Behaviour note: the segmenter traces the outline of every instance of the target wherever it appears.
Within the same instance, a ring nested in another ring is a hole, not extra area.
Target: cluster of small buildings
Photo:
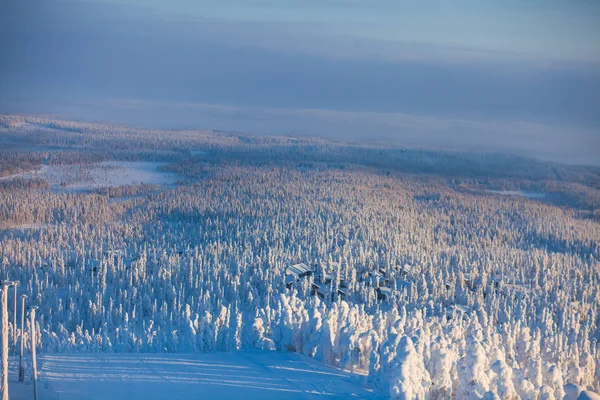
[[[300,282],[304,279],[310,279],[311,285],[311,293],[323,299],[330,295],[333,301],[337,298],[344,299],[347,294],[345,290],[347,287],[345,277],[341,277],[337,288],[334,293],[331,286],[334,279],[334,275],[324,272],[324,268],[314,268],[314,269],[303,263],[298,263],[286,268],[286,276],[285,280],[287,288],[291,289],[296,282]]]
[[[334,282],[335,278],[334,274],[326,272],[326,268],[319,264],[312,268],[303,262],[286,267],[285,285],[290,289],[298,282],[309,280],[311,287],[311,293],[324,299],[331,295],[331,300],[340,299],[344,299],[347,295],[348,282],[345,275],[341,275],[338,282]],[[391,278],[385,269],[379,269],[379,270],[367,272],[358,278],[360,281],[364,282],[369,286],[375,288],[377,299],[381,301],[387,301],[392,299],[395,292],[394,288],[399,286],[410,288],[410,283],[401,279]],[[410,266],[406,265],[403,267],[398,267],[397,271],[403,278],[412,271]],[[335,288],[331,286],[335,284]]]
[[[480,290],[484,290],[484,296],[486,295],[486,291],[491,290],[503,293],[507,295],[524,296],[532,292],[531,284],[514,279],[509,279],[500,274],[496,274],[490,277],[490,279],[485,287],[480,283],[482,282],[472,278],[471,274],[463,273],[460,278],[460,283],[468,289],[473,292]],[[449,283],[446,283],[446,287],[449,288]]]
[[[336,274],[329,272],[337,266],[317,264],[312,267],[304,263],[299,263],[287,267],[285,271],[285,283],[289,290],[296,285],[310,284],[311,295],[333,301],[347,298],[348,282],[344,274],[338,275],[340,281],[336,281]],[[409,278],[413,271],[409,264],[395,268],[389,272],[384,269],[373,270],[365,272],[356,278],[357,280],[373,288],[379,301],[385,302],[400,298],[415,289],[411,285]],[[485,290],[491,290],[514,296],[523,296],[531,292],[530,286],[517,280],[509,280],[499,275],[494,275],[488,280]],[[444,283],[448,290],[459,285],[473,292],[483,289],[480,279],[474,278],[468,273],[457,274],[456,281],[448,281]],[[447,305],[446,314],[447,318],[465,318],[471,313],[472,309],[466,305],[456,304]]]

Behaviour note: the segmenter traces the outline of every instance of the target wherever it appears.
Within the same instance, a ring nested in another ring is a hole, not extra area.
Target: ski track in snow
[[[372,399],[377,397],[360,385],[363,377],[339,370],[298,354],[292,353],[243,351],[234,353],[180,354],[63,354],[41,355],[39,359],[39,373],[38,388],[41,400],[110,400],[219,399]],[[26,384],[18,384],[16,374],[10,377],[11,400],[31,399],[33,388],[28,378]]]

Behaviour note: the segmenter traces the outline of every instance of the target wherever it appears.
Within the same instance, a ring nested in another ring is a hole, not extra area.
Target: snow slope
[[[64,400],[109,399],[113,400],[194,399],[353,399],[376,398],[360,385],[363,377],[344,372],[295,353],[265,352],[237,352],[232,353],[182,354],[66,354],[44,355],[39,358],[40,375],[39,380],[40,398],[46,400]],[[17,384],[15,375],[10,384],[11,400],[32,399],[32,384]]]

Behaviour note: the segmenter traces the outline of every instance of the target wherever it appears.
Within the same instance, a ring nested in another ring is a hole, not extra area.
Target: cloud
[[[367,52],[376,52],[377,47],[326,35],[308,40],[290,30],[273,26],[258,29],[255,24],[238,23],[182,22],[123,14],[115,18],[98,5],[80,5],[82,9],[56,10],[27,24],[10,27],[0,25],[0,51],[5,55],[0,78],[0,102],[23,98],[53,101],[133,97],[161,101],[213,103],[246,106],[330,109],[360,111],[397,112],[437,116],[481,117],[581,124],[600,124],[597,108],[600,103],[600,72],[592,68],[580,67],[549,69],[523,62],[508,61],[489,63],[435,61],[434,57],[424,61],[421,55],[428,54],[447,60],[441,51],[413,44],[398,52],[398,60],[385,60]],[[354,46],[362,47],[366,53],[361,56],[345,56]],[[318,48],[313,42],[322,42]]]

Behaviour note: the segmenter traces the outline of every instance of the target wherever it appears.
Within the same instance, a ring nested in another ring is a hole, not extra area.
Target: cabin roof
[[[390,288],[386,287],[378,287],[377,289],[380,293],[385,295],[387,296],[391,296],[391,295],[393,292],[394,291]]]
[[[290,274],[293,275],[298,276],[305,273],[310,272],[312,271],[310,267],[307,265],[303,263],[299,263],[293,265],[286,268],[286,274]]]

